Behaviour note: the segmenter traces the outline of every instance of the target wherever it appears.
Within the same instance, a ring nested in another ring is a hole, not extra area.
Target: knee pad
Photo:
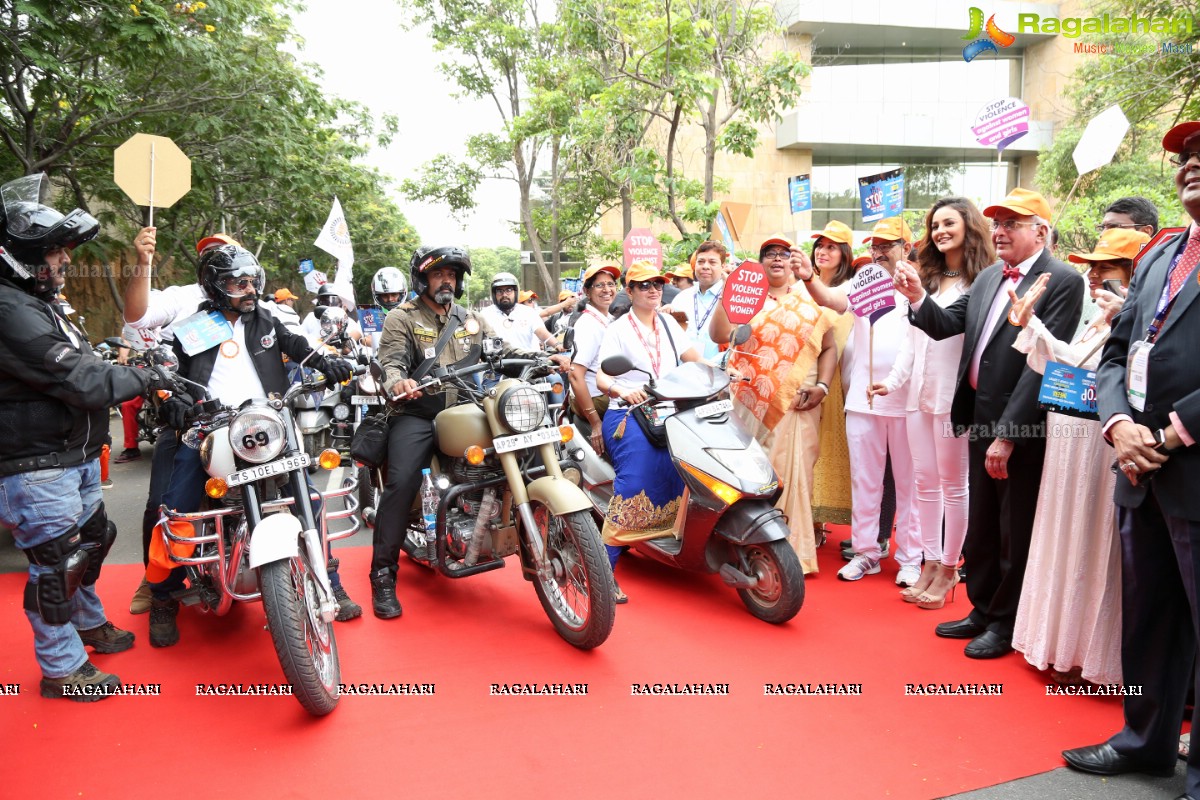
[[[51,572],[40,574],[37,583],[27,582],[24,594],[24,608],[29,611],[36,611],[47,624],[60,625],[69,623],[71,615],[71,598],[81,585],[90,560],[88,551],[82,546],[82,534],[78,527],[72,526],[66,533],[50,541],[24,551],[31,564],[49,568]]]
[[[98,578],[103,563],[115,540],[117,532],[115,524],[108,519],[104,503],[101,502],[95,513],[79,527],[83,549],[88,552],[89,562],[81,583],[86,586],[92,586]]]

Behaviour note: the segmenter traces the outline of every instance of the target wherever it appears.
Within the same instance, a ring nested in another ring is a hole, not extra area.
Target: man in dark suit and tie
[[[1125,727],[1105,743],[1063,752],[1071,768],[1102,775],[1136,772],[1173,775],[1180,727],[1188,690],[1196,681],[1197,599],[1200,594],[1200,432],[1200,306],[1197,267],[1200,262],[1200,122],[1191,121],[1173,127],[1162,141],[1178,168],[1175,177],[1180,201],[1192,221],[1188,228],[1151,247],[1139,258],[1124,306],[1114,320],[1098,372],[1098,406],[1106,437],[1114,446],[1118,477],[1115,493],[1122,551],[1122,664],[1124,685],[1140,688],[1140,695],[1124,697]],[[1186,793],[1180,798],[1200,798],[1200,751],[1193,740],[1187,767]],[[1192,714],[1192,739],[1200,729],[1200,713]]]
[[[1008,322],[1011,289],[1021,294],[1046,272],[1050,281],[1034,312],[1057,338],[1068,341],[1080,318],[1085,284],[1078,272],[1049,254],[1049,205],[1039,193],[1017,187],[1003,201],[982,211],[993,220],[992,242],[1001,261],[982,270],[969,292],[946,309],[927,301],[919,276],[911,265],[901,264],[895,274],[895,286],[911,302],[911,323],[936,340],[966,333],[951,411],[954,434],[969,436],[969,490],[968,529],[964,545],[968,596],[974,608],[965,619],[936,626],[937,636],[971,640],[963,652],[972,659],[998,658],[1012,651],[1011,638],[1028,555],[1045,450],[1044,418],[1037,401],[1041,376],[1027,367],[1025,356],[1012,347],[1020,328]]]

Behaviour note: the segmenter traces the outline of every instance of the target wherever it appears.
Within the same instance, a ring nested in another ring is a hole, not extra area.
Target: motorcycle
[[[302,393],[321,390],[326,380],[320,377],[290,386],[284,396],[249,400],[236,409],[210,400],[202,402],[194,426],[183,436],[184,445],[198,449],[201,461],[210,477],[205,487],[209,508],[193,513],[180,513],[162,505],[157,529],[171,566],[185,565],[189,585],[176,599],[219,616],[228,612],[235,602],[262,601],[268,628],[282,669],[301,705],[313,715],[329,714],[339,699],[340,665],[332,623],[338,607],[327,575],[327,541],[353,536],[359,530],[353,478],[339,490],[311,495],[305,469],[315,460],[304,450],[292,408]],[[342,462],[339,453],[328,449],[315,458],[321,468],[332,470]],[[350,520],[348,529],[329,534],[329,521]],[[330,511],[330,499],[345,498],[345,510]],[[323,499],[320,516],[314,515],[312,500]]]
[[[776,625],[788,621],[802,609],[805,592],[804,576],[796,553],[786,539],[789,533],[787,518],[773,505],[782,490],[777,476],[761,445],[734,414],[729,391],[730,378],[723,369],[692,361],[645,385],[647,400],[655,418],[665,424],[666,442],[674,464],[686,485],[674,534],[629,544],[632,551],[664,564],[690,572],[719,574],[726,584],[736,589],[742,602],[753,616]],[[574,436],[567,447],[580,467],[582,488],[589,499],[598,524],[602,524],[613,493],[613,464],[592,449],[586,436]],[[611,377],[625,374],[634,367],[623,355],[605,359],[600,368]],[[745,341],[750,329],[735,331],[734,345]]]
[[[554,427],[543,394],[528,382],[530,375],[550,369],[547,359],[500,359],[501,340],[485,340],[483,347],[473,346],[465,359],[449,367],[437,368],[417,386],[425,394],[455,388],[460,403],[439,412],[434,420],[435,450],[431,471],[440,494],[433,539],[428,541],[418,494],[402,548],[412,560],[448,578],[458,579],[504,567],[506,558],[518,553],[523,577],[532,582],[539,601],[559,636],[580,650],[597,647],[609,637],[615,617],[615,585],[586,495],[564,473],[579,474],[573,464],[561,464],[555,446],[573,433],[569,427]],[[522,369],[521,378],[505,377],[492,389],[482,390],[473,377],[486,370]],[[382,491],[387,464],[370,471],[374,488]],[[377,386],[382,387],[384,374],[376,361],[370,367]]]
[[[297,418],[303,439],[304,449],[308,452],[319,452],[336,446],[333,439],[333,427],[339,413],[344,414],[343,420],[349,417],[349,408],[340,409],[340,390],[336,388],[320,391],[312,391],[300,397],[296,402]],[[335,349],[341,354],[351,346],[346,343],[353,342],[347,334],[348,318],[344,309],[337,307],[324,308],[320,321],[321,333],[319,343]]]

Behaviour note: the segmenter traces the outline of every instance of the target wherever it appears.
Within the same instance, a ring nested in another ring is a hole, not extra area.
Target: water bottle
[[[425,538],[426,556],[429,561],[436,561],[437,557],[436,544],[436,524],[439,501],[438,491],[434,484],[430,469],[425,467],[422,471],[421,498],[422,512],[425,529]]]
[[[484,492],[471,538],[468,544],[464,562],[468,567],[476,564],[483,545],[484,536],[488,535],[489,527],[492,518],[495,514],[497,509],[494,489],[488,488]]]

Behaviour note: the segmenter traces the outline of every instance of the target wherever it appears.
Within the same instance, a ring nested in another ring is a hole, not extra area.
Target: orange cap
[[[911,243],[913,239],[912,231],[904,220],[900,217],[888,217],[877,222],[874,227],[870,236],[864,239],[862,243],[870,243],[872,239],[881,239],[893,241],[902,240],[907,243]]]
[[[519,297],[519,302],[524,303],[531,299],[535,300],[539,299],[537,294],[531,290],[521,291]]]
[[[690,280],[694,280],[694,272],[692,266],[688,264],[684,264],[675,267],[672,269],[664,272],[664,276],[671,278],[685,278]]]
[[[576,298],[576,293],[565,289],[559,292],[558,298],[558,302],[562,302],[566,300]]]
[[[585,284],[600,272],[604,272],[610,275],[615,281],[619,281],[621,277],[621,270],[619,266],[611,263],[603,263],[594,265],[586,269],[583,275],[582,282]]]
[[[982,212],[985,217],[993,218],[1000,209],[1007,209],[1021,215],[1036,215],[1049,222],[1051,215],[1050,206],[1042,195],[1031,190],[1018,187],[1012,190],[1007,197],[998,204],[986,207]]]
[[[850,227],[840,221],[832,220],[826,224],[825,228],[821,231],[812,235],[811,238],[815,239],[823,237],[837,243],[852,245],[853,241],[853,233]]]
[[[652,263],[648,260],[639,260],[632,263],[625,274],[625,280],[627,285],[631,282],[647,281],[652,280],[666,283],[668,278],[657,271]]]
[[[293,294],[288,288],[282,288],[275,291],[274,298],[275,302],[279,303],[287,300],[300,299],[297,295]]]
[[[1085,263],[1123,259],[1131,260],[1136,257],[1150,237],[1147,233],[1131,229],[1112,228],[1104,230],[1092,253],[1078,254],[1070,254],[1067,259],[1074,263]]]
[[[759,249],[759,257],[761,261],[762,252],[772,245],[780,245],[790,250],[794,247],[793,243],[781,234],[773,234],[761,243]]]
[[[217,233],[204,238],[197,242],[196,249],[197,253],[201,254],[210,247],[226,244],[231,244],[241,246],[240,242],[228,235],[223,233]]]

